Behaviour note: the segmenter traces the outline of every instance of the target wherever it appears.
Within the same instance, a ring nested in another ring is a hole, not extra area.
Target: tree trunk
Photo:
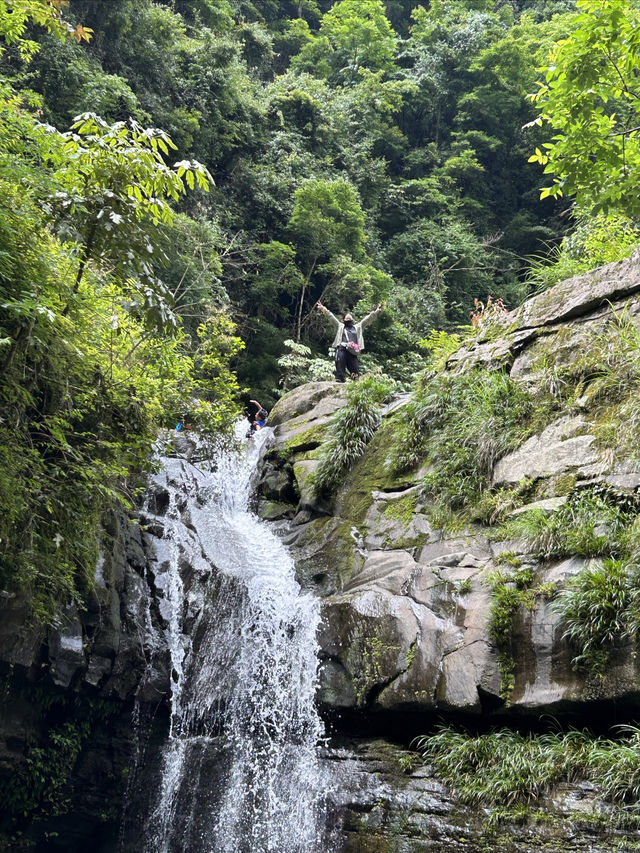
[[[73,289],[73,295],[77,294],[79,290],[86,266],[91,257],[91,254],[97,231],[97,220],[94,218],[91,223],[88,232],[86,240],[83,247]],[[62,316],[67,316],[70,306],[68,303],[62,311]]]
[[[300,343],[303,310],[305,294],[315,267],[317,259],[315,259],[312,263],[309,271],[303,283],[297,317],[296,330],[296,342]]]

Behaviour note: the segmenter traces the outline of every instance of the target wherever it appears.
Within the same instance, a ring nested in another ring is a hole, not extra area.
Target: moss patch
[[[347,475],[346,482],[338,494],[337,509],[340,515],[351,520],[357,525],[364,525],[367,514],[373,503],[372,492],[376,490],[383,491],[401,491],[413,485],[415,475],[407,474],[395,478],[389,471],[386,465],[389,453],[394,441],[396,417],[383,422],[362,456]]]
[[[329,586],[340,591],[351,577],[358,561],[363,561],[356,549],[352,533],[352,526],[349,522],[333,517],[327,517],[313,520],[298,538],[296,544],[296,564],[299,580],[303,582],[326,573]]]
[[[416,511],[417,505],[417,494],[414,492],[403,497],[389,502],[385,508],[384,513],[385,518],[401,521],[405,528],[408,528]]]
[[[555,584],[535,585],[535,574],[531,568],[514,568],[510,572],[500,571],[488,573],[484,581],[491,591],[492,601],[489,622],[489,637],[496,646],[501,679],[500,695],[507,703],[514,688],[515,660],[512,638],[514,616],[520,608],[534,610],[538,597],[551,598],[555,592]]]
[[[296,453],[312,450],[320,445],[324,438],[329,422],[327,422],[313,424],[306,429],[301,430],[290,438],[285,440],[283,447],[286,452],[290,455]]]

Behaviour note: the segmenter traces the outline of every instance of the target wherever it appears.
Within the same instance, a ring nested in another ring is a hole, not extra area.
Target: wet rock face
[[[26,809],[27,819],[14,825],[0,821],[0,849],[13,850],[8,836],[24,831],[38,850],[85,851],[90,848],[111,853],[116,850],[124,789],[136,749],[137,721],[154,720],[166,728],[167,700],[172,686],[167,645],[169,562],[177,564],[187,604],[184,615],[185,625],[196,620],[194,588],[208,579],[216,568],[199,557],[198,539],[191,522],[188,495],[176,493],[173,483],[156,478],[149,490],[144,509],[130,517],[119,511],[105,519],[104,549],[96,567],[95,582],[83,607],[75,604],[62,608],[48,629],[30,623],[28,602],[10,594],[0,595],[0,670],[5,678],[0,719],[0,787],[23,774],[28,778],[34,761],[41,755],[51,805],[42,806],[29,800],[29,784],[13,806],[19,813]],[[48,833],[54,840],[42,841]]]
[[[29,617],[29,602],[23,598],[5,592],[0,599],[1,624],[0,635],[0,662],[11,665],[34,676],[36,671],[45,670],[52,684],[65,688],[82,689],[84,684],[97,689],[104,698],[131,698],[131,678],[137,683],[147,666],[145,651],[140,641],[139,627],[145,623],[151,592],[146,573],[147,558],[144,550],[143,533],[138,521],[118,511],[107,520],[104,550],[96,567],[95,582],[83,607],[72,604],[61,609],[53,623],[48,628],[31,624]]]
[[[592,785],[584,783],[558,785],[538,806],[539,814],[544,812],[544,820],[522,819],[516,823],[509,821],[495,822],[490,809],[464,806],[411,751],[405,750],[386,741],[342,737],[334,739],[323,755],[331,776],[330,804],[336,829],[342,837],[340,853],[425,853],[494,851],[498,853],[564,853],[568,850],[586,853],[609,853],[612,849],[629,850],[637,843],[637,832],[597,826],[597,818],[589,825],[587,815],[607,815],[607,804]]]
[[[0,824],[0,848],[18,851],[25,838],[38,850],[85,851],[91,844],[97,852],[115,850],[124,783],[131,759],[133,732],[131,724],[134,696],[152,692],[156,705],[168,689],[168,674],[161,654],[152,661],[143,639],[151,597],[142,530],[137,520],[118,512],[106,520],[105,548],[96,569],[95,583],[83,608],[74,604],[62,608],[53,624],[46,628],[31,624],[28,601],[8,594],[0,599],[0,667],[5,681],[0,718],[0,785],[14,792]],[[16,784],[16,779],[30,779],[34,772],[41,774],[48,793],[44,804],[30,792],[38,790],[38,783]],[[9,822],[23,811],[27,817]],[[9,839],[17,832],[15,848]]]

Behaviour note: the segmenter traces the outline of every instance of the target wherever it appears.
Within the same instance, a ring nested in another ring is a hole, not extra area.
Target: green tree
[[[541,197],[574,195],[582,211],[617,211],[635,216],[640,214],[640,92],[637,82],[640,71],[640,9],[628,0],[578,0],[579,15],[570,36],[557,43],[551,54],[545,80],[533,97],[540,110],[539,124],[549,125],[553,132],[552,139],[539,147],[529,160],[545,165],[545,172],[554,176],[553,183],[542,190]]]
[[[177,201],[185,191],[183,179],[192,190],[196,184],[203,190],[208,190],[210,179],[207,169],[195,161],[181,161],[171,168],[166,165],[164,159],[175,146],[167,134],[155,128],[144,129],[136,122],[110,124],[94,114],[89,113],[78,117],[70,132],[59,135],[60,145],[52,146],[50,160],[58,169],[56,175],[59,188],[55,195],[55,211],[59,222],[74,227],[76,239],[80,247],[79,258],[72,294],[78,293],[87,264],[94,259],[107,259],[126,270],[130,269],[150,282],[154,281],[151,266],[142,258],[144,250],[151,255],[153,250],[149,235],[150,226],[172,223],[174,214],[169,200]]]
[[[342,252],[355,259],[362,256],[365,238],[364,228],[365,217],[354,189],[347,181],[341,179],[332,181],[313,179],[307,181],[296,191],[293,210],[290,219],[288,229],[295,243],[306,272],[300,292],[297,315],[296,340],[300,340],[305,294],[319,260],[327,260],[332,256]]]
[[[373,71],[380,70],[391,70],[397,45],[397,38],[387,18],[382,0],[340,0],[323,16],[317,40],[305,43],[294,65],[300,70],[307,70],[325,76],[330,69],[337,80],[353,81],[361,68],[368,68]]]
[[[207,171],[193,163],[165,164],[171,145],[166,134],[131,123],[111,125],[93,115],[84,116],[69,134],[38,123],[30,109],[40,103],[33,95],[18,94],[6,79],[0,82],[0,335],[0,402],[4,414],[0,427],[0,585],[28,594],[35,616],[47,620],[62,602],[83,597],[92,582],[100,540],[100,517],[113,502],[123,500],[135,473],[146,469],[159,425],[171,423],[186,401],[199,394],[206,398],[200,422],[213,428],[229,428],[238,389],[228,368],[240,346],[228,321],[202,325],[210,338],[202,343],[195,366],[192,345],[173,316],[167,330],[167,303],[159,299],[154,283],[156,253],[151,253],[158,224],[169,230],[175,222],[170,202],[180,201],[186,186],[207,185]],[[29,21],[28,3],[19,6]]]

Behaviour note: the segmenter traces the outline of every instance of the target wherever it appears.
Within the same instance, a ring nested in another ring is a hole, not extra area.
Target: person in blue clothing
[[[355,322],[351,313],[347,313],[341,321],[318,300],[316,306],[329,320],[336,329],[336,333],[332,345],[335,350],[335,374],[337,382],[344,382],[347,370],[353,380],[357,380],[360,375],[359,353],[364,350],[363,328],[371,322],[383,307],[380,302],[375,309],[358,323]]]
[[[265,426],[266,420],[268,416],[268,412],[257,400],[250,400],[249,403],[257,408],[253,416],[250,415],[249,418],[251,421],[250,433],[251,435],[258,431]]]

